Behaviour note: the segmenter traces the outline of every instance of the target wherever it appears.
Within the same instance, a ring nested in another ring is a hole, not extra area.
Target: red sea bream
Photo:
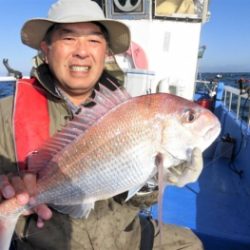
[[[63,129],[47,142],[29,159],[30,169],[39,168],[38,192],[35,197],[36,204],[45,203],[49,204],[63,213],[69,214],[73,217],[86,217],[94,206],[95,201],[109,198],[129,190],[129,198],[150,179],[157,174],[156,156],[160,154],[163,161],[163,182],[166,181],[167,169],[189,159],[191,150],[196,147],[204,150],[213,142],[220,132],[220,125],[215,115],[208,110],[192,102],[179,97],[163,93],[146,95],[132,98],[128,96],[121,90],[111,91],[101,86],[100,91],[96,92],[95,99],[96,105],[91,108],[82,107],[82,112],[78,115]],[[0,210],[0,250],[7,250],[9,246],[11,237],[17,220],[24,210],[31,209],[30,205],[19,207],[14,199],[1,203]]]

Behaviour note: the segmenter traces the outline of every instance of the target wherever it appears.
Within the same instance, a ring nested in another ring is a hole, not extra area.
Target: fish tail
[[[15,228],[19,215],[10,217],[4,217],[0,215],[0,249],[3,250],[9,250],[10,245],[11,241]]]

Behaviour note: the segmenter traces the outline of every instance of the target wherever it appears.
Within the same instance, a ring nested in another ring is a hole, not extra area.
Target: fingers
[[[200,175],[203,168],[203,159],[201,150],[197,148],[195,148],[192,152],[191,158],[191,162],[185,162],[177,166],[169,168],[168,170],[167,179],[168,184],[173,185],[175,185],[179,187],[182,187],[189,183],[191,183],[197,181],[197,180]]]
[[[35,208],[35,210],[39,217],[43,220],[48,220],[50,219],[52,215],[52,211],[49,209],[47,205],[43,204],[40,205]]]
[[[33,205],[34,203],[34,206],[36,202],[35,199],[31,196],[33,196],[36,194],[37,186],[37,180],[36,175],[29,173],[27,174],[25,174],[23,178],[23,181],[27,190],[31,197],[30,196],[29,204]],[[40,228],[44,226],[44,220],[48,220],[52,217],[52,213],[48,206],[44,204],[42,204],[37,206],[32,210],[38,215],[37,226]]]
[[[36,193],[37,189],[37,179],[36,175],[29,173],[22,175],[22,179],[20,176],[13,176],[9,177],[5,175],[0,175],[0,202],[2,197],[5,199],[12,199],[10,198],[16,197],[16,198],[20,205],[24,205],[28,203],[35,206],[36,202],[34,197]],[[49,209],[47,205],[43,204],[36,206],[33,210],[27,211],[22,215],[28,215],[35,212],[38,216],[37,225],[40,228],[44,226],[44,221],[49,220],[52,216],[52,211]]]
[[[37,226],[38,228],[42,228],[44,225],[44,221],[39,217],[38,216],[37,222]]]
[[[49,209],[47,205],[43,204],[39,205],[33,210],[37,213],[38,216],[37,225],[38,228],[42,228],[44,225],[44,221],[51,219],[52,215],[52,211]]]
[[[5,199],[10,199],[16,196],[17,200],[20,204],[20,205],[24,205],[28,203],[30,196],[30,195],[34,195],[36,191],[36,176],[32,174],[25,174],[22,179],[20,176],[13,176],[1,175],[0,178],[0,195]]]
[[[185,164],[180,164],[179,166],[171,167],[169,168],[169,172],[172,172],[170,173],[176,176],[181,176],[182,175],[185,168],[183,165]]]
[[[23,176],[23,181],[27,191],[30,195],[30,196],[34,196],[36,193],[37,181],[37,179],[36,175],[29,173],[28,173]]]
[[[203,160],[202,151],[198,148],[194,148],[193,152],[192,153],[191,162],[191,166],[189,166],[197,172],[200,173],[203,168]]]
[[[176,185],[174,184],[178,183],[179,178],[177,176],[170,174],[167,176],[167,183],[171,185]]]
[[[16,196],[16,198],[20,205],[24,205],[28,203],[29,199],[29,195],[27,192],[24,184],[20,177],[16,176],[15,177],[11,177],[9,181],[9,177],[5,175],[1,175],[0,178],[0,192],[3,198],[6,199],[10,199]]]
[[[29,195],[26,189],[25,185],[23,181],[19,176],[14,176],[16,177],[12,177],[11,180],[12,187],[13,187],[15,191],[16,197],[20,205],[25,205],[29,200]]]
[[[15,195],[15,191],[11,184],[10,184],[7,176],[3,175],[1,175],[0,178],[0,192],[2,196],[6,199],[9,199],[14,197]]]

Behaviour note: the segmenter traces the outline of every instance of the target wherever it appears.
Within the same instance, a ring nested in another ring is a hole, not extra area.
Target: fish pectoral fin
[[[91,203],[86,203],[71,205],[51,205],[51,207],[52,207],[59,212],[65,214],[67,214],[73,218],[80,218],[84,217],[87,218],[91,210],[95,208],[94,207],[95,202],[89,202]]]

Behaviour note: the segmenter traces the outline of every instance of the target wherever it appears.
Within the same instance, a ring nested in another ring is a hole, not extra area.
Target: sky
[[[201,35],[201,39],[200,44],[208,46],[200,63],[200,71],[207,72],[246,72],[250,73],[250,0],[210,0],[210,7],[211,17],[209,22],[203,25]]]
[[[199,62],[199,71],[204,72],[250,72],[250,0],[211,0],[209,9],[211,13],[210,21],[202,26],[201,38],[200,45],[206,45],[206,50],[203,57]],[[2,63],[3,58],[8,58],[11,66],[21,71],[25,74],[29,73],[32,63],[32,58],[37,52],[22,44],[20,37],[20,31],[25,21],[32,18],[41,17],[46,17],[49,7],[56,0],[0,0],[0,29],[1,33],[0,40],[0,75],[6,75],[6,71]]]

